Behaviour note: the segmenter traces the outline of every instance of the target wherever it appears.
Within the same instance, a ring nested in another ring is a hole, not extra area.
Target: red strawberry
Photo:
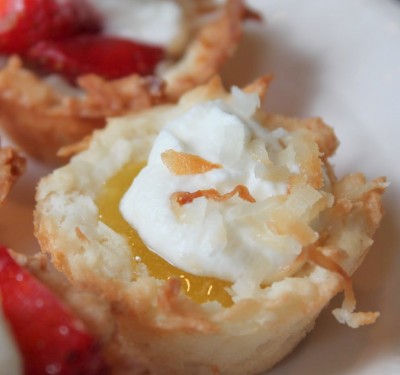
[[[46,72],[58,73],[73,82],[78,76],[89,73],[94,73],[101,76],[106,79],[114,79],[123,77],[133,73],[144,75],[152,74],[156,66],[164,56],[164,50],[158,47],[141,44],[133,41],[115,37],[99,35],[82,35],[59,41],[44,41],[40,42],[31,48],[27,54],[27,58],[36,66]]]
[[[0,0],[0,53],[9,54],[15,53],[20,54],[24,53],[26,49],[41,40],[55,40],[83,32],[95,32],[100,31],[101,25],[100,17],[92,7],[86,0]]]
[[[46,287],[12,259],[5,247],[0,246],[0,292],[4,313],[11,327],[22,354],[24,361],[26,375],[50,374],[65,375],[79,374],[92,375],[107,374],[108,370],[101,358],[98,346],[94,338],[85,328],[82,322],[74,316],[68,308]]]

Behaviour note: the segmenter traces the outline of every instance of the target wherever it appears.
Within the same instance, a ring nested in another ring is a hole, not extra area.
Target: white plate
[[[400,2],[395,0],[310,0],[306,1],[286,0],[249,0],[249,4],[263,14],[265,23],[248,25],[246,36],[236,56],[226,67],[223,74],[227,83],[241,85],[263,74],[273,72],[275,78],[265,104],[268,110],[296,116],[320,116],[334,127],[342,143],[334,160],[339,175],[353,171],[362,171],[370,178],[386,175],[392,183],[384,198],[386,215],[370,254],[354,278],[359,309],[379,310],[382,315],[375,325],[354,330],[337,323],[331,314],[331,309],[342,303],[340,298],[335,299],[318,320],[314,330],[289,357],[270,371],[268,375],[300,374],[315,375],[391,375],[400,374],[400,172],[398,165],[400,152]],[[0,210],[0,241],[18,251],[32,253],[39,249],[33,234],[32,213],[34,203],[34,188],[40,176],[47,174],[50,169],[29,159],[28,171],[17,184],[8,201]]]

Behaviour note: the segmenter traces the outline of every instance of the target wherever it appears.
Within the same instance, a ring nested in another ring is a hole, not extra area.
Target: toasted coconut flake
[[[268,225],[277,235],[288,235],[294,238],[303,246],[308,246],[317,241],[319,237],[318,233],[311,228],[310,223],[321,212],[332,205],[334,199],[330,194],[319,192],[310,186],[303,183],[295,185],[289,195],[285,196],[282,204],[271,212],[268,218]]]
[[[344,279],[344,299],[342,305],[342,307],[334,310],[333,314],[338,321],[343,324],[346,324],[352,328],[358,328],[359,326],[373,324],[379,316],[379,312],[354,312],[356,305],[356,301],[352,284],[352,280],[345,270],[334,260],[322,252],[323,248],[311,247],[308,250],[308,256],[310,261],[321,267],[338,274]]]
[[[268,225],[276,234],[281,235],[288,235],[292,237],[297,241],[303,246],[307,246],[315,242],[318,238],[318,234],[311,229],[309,225],[300,219],[294,217],[290,217],[290,213],[285,210],[281,210],[277,209],[270,216],[268,220]]]
[[[365,216],[365,220],[369,228],[365,235],[371,237],[381,221],[384,213],[381,201],[381,196],[388,183],[384,177],[378,178],[368,182],[363,174],[354,174],[346,176],[333,185],[332,191],[336,198],[336,202],[328,214],[329,220],[333,221],[337,218],[351,213],[352,210],[362,210]],[[367,240],[372,241],[369,237]]]
[[[348,214],[352,209],[354,205],[353,202],[345,198],[340,198],[335,200],[335,204],[332,208],[332,215],[341,216]]]
[[[243,88],[243,91],[247,93],[257,93],[260,98],[260,100],[264,100],[265,97],[268,90],[273,79],[273,75],[269,74],[261,77]]]
[[[324,159],[325,158],[332,156],[338,146],[339,142],[334,133],[332,128],[327,125],[319,118],[310,118],[302,119],[285,117],[281,115],[271,114],[263,115],[259,114],[259,120],[269,129],[273,130],[281,127],[290,132],[293,132],[299,130],[307,130],[318,145],[319,149]]]
[[[323,165],[321,160],[318,146],[309,132],[302,131],[300,132],[294,132],[293,139],[296,155],[296,159],[300,167],[300,174],[293,175],[289,180],[289,190],[295,184],[304,182],[312,186],[313,188],[318,189],[322,188],[324,183],[322,165]]]
[[[333,314],[339,323],[346,324],[352,328],[359,328],[360,326],[374,324],[381,314],[378,312],[354,312],[348,309],[343,308],[339,308],[332,311]]]
[[[247,187],[243,185],[237,185],[233,190],[225,194],[221,194],[215,189],[200,190],[193,192],[178,192],[173,194],[171,198],[172,200],[177,202],[180,206],[193,202],[194,199],[202,197],[220,202],[225,201],[231,198],[236,194],[242,199],[251,203],[257,202],[254,198],[250,193]]]
[[[78,85],[85,91],[86,96],[79,98],[70,97],[65,99],[65,102],[69,108],[71,113],[75,115],[83,115],[86,117],[112,116],[132,111],[136,111],[144,109],[160,103],[165,102],[164,88],[164,84],[158,77],[142,77],[138,75],[132,75],[116,80],[108,81],[94,74],[89,74],[78,78]]]
[[[334,185],[334,194],[339,197],[344,198],[351,200],[362,200],[368,195],[372,192],[376,192],[382,194],[385,189],[389,185],[385,177],[378,178],[371,181],[367,181],[365,177],[362,173],[357,173],[346,176]]]
[[[376,191],[371,191],[363,197],[364,207],[367,214],[367,217],[370,222],[371,227],[378,227],[382,219],[384,213],[382,208],[381,201],[381,193]]]
[[[269,282],[273,282],[277,281],[285,279],[284,278],[293,276],[297,272],[307,263],[309,259],[308,256],[308,247],[304,247],[294,261],[280,268],[274,276],[274,278]]]
[[[337,273],[342,276],[346,284],[346,288],[349,292],[349,296],[353,294],[350,290],[352,290],[352,282],[350,277],[344,269],[331,258],[327,256],[322,252],[322,248],[313,246],[308,249],[308,256],[311,261],[319,266],[324,268],[330,271]]]
[[[324,245],[321,250],[324,255],[328,258],[334,260],[337,264],[341,264],[344,260],[348,259],[349,257],[348,253],[342,249],[338,247],[330,245]]]
[[[310,186],[306,184],[297,184],[288,196],[286,201],[284,205],[285,209],[289,210],[292,214],[303,218],[308,222],[315,218],[318,214],[328,207],[332,206],[334,199],[332,195],[316,190]]]
[[[191,154],[182,152],[178,152],[170,149],[160,154],[163,162],[173,174],[178,175],[185,175],[200,174],[205,173],[213,169],[222,168],[221,164],[216,164],[208,161],[196,155]]]
[[[19,155],[13,148],[9,147],[4,148],[0,149],[0,205],[3,203],[10,190],[18,177],[24,172],[26,165],[26,159]]]

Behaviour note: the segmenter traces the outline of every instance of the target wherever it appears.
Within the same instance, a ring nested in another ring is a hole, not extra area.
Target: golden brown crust
[[[308,130],[317,143],[324,158],[332,157],[339,144],[339,143],[331,127],[327,126],[320,118],[308,118],[304,119],[287,117],[281,115],[271,114],[261,114],[259,119],[263,125],[270,129],[275,129],[281,127],[289,131],[292,131],[296,129]]]
[[[247,15],[242,0],[228,0],[223,6],[217,6],[215,2],[206,1],[182,6],[192,10],[187,14],[195,21],[206,12],[217,12],[217,16],[203,22],[189,43],[184,54],[177,62],[173,63],[160,74],[161,79],[156,77],[141,77],[135,74],[118,80],[107,81],[95,75],[82,76],[78,80],[78,85],[82,90],[82,95],[75,97],[57,91],[32,72],[22,67],[20,60],[16,57],[12,57],[5,68],[0,71],[0,125],[15,143],[34,158],[53,164],[59,164],[67,160],[68,153],[61,152],[62,158],[56,156],[59,149],[79,141],[94,130],[104,127],[106,118],[139,111],[167,101],[174,101],[185,91],[205,82],[218,72],[222,65],[233,53],[240,39],[243,18]]]
[[[381,195],[386,186],[385,179],[367,181],[361,173],[329,181],[331,188],[316,194],[313,185],[320,186],[320,165],[314,162],[306,163],[300,179],[294,180],[288,194],[275,199],[285,213],[285,218],[277,210],[272,218],[277,231],[297,235],[305,247],[315,246],[314,253],[305,251],[293,268],[282,271],[280,278],[247,299],[236,298],[238,294],[232,287],[234,306],[225,308],[215,303],[200,305],[177,292],[177,281],[163,282],[147,275],[146,269],[137,270],[132,266],[130,249],[125,239],[98,220],[95,199],[101,185],[129,160],[145,160],[157,133],[164,122],[179,115],[195,104],[217,97],[230,100],[217,78],[209,84],[187,93],[177,106],[168,105],[146,111],[140,116],[113,120],[105,130],[95,134],[87,150],[73,158],[70,164],[56,171],[40,183],[37,193],[37,207],[35,213],[35,232],[44,252],[51,254],[54,263],[74,284],[99,294],[113,307],[113,317],[116,327],[115,337],[127,348],[134,347],[147,353],[149,362],[155,372],[160,374],[215,373],[235,375],[259,373],[276,363],[296,345],[313,326],[315,318],[334,295],[346,287],[344,280],[357,269],[372,243],[372,237],[382,217]],[[258,113],[257,117],[270,129],[282,127],[312,147],[298,153],[303,161],[314,160],[314,155],[324,152],[325,158],[334,152],[338,143],[332,130],[319,119],[298,120]],[[348,298],[336,314],[340,320],[354,326],[370,323],[377,317],[374,313],[354,314],[354,306]],[[320,217],[317,231],[310,223],[318,213]],[[303,202],[297,209],[294,200]]]
[[[22,67],[21,62],[16,56],[9,60],[8,64],[0,73],[0,125],[16,143],[29,154],[38,159],[51,163],[61,162],[55,155],[60,147],[77,142],[94,130],[103,127],[105,123],[105,117],[144,109],[162,101],[162,85],[147,78],[132,76],[115,81],[107,82],[100,78],[92,75],[83,77],[79,81],[87,95],[79,99],[62,95],[30,71]]]
[[[25,158],[20,155],[16,150],[11,147],[0,148],[0,207],[4,201],[16,180],[25,170],[26,164]]]
[[[171,100],[176,100],[184,93],[196,86],[209,80],[217,73],[228,58],[232,56],[241,37],[242,33],[242,21],[246,15],[246,9],[242,0],[228,0],[225,6],[220,10],[220,14],[214,21],[210,22],[200,29],[194,39],[189,46],[183,58],[176,64],[172,68],[167,70],[162,76],[167,83],[166,90],[167,95]]]

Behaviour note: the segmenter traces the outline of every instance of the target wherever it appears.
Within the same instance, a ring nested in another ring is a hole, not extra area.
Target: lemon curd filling
[[[115,231],[127,238],[132,250],[132,260],[136,268],[143,264],[147,267],[150,275],[158,279],[166,280],[172,277],[181,279],[182,290],[195,301],[199,303],[203,303],[209,301],[217,301],[224,306],[228,306],[232,304],[232,300],[226,289],[232,284],[226,281],[215,278],[202,276],[197,276],[183,271],[175,267],[158,255],[149,249],[143,242],[138,234],[125,220],[122,216],[119,209],[119,203],[122,197],[131,185],[134,179],[144,166],[144,163],[140,164],[136,163],[128,163],[118,172],[104,183],[104,185],[97,198],[96,203],[99,210],[99,219]]]

